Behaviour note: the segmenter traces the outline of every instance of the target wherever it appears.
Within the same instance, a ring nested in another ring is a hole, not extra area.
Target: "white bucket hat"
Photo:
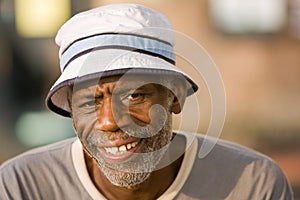
[[[130,70],[136,73],[166,74],[182,76],[188,82],[187,94],[190,95],[197,91],[198,87],[187,74],[175,66],[175,54],[173,48],[175,40],[171,25],[167,18],[163,15],[153,10],[140,5],[130,4],[112,4],[77,14],[64,24],[58,32],[56,38],[56,42],[60,47],[59,51],[61,75],[51,88],[47,96],[46,101],[47,107],[58,114],[70,117],[70,107],[67,98],[67,88],[78,80],[85,80],[100,77],[105,77],[123,74]]]

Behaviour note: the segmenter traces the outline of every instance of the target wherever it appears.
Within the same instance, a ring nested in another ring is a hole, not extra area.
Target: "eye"
[[[143,100],[145,96],[145,94],[139,93],[135,93],[131,94],[127,96],[128,100],[132,101],[136,101]]]
[[[97,106],[102,105],[103,97],[102,95],[99,95],[95,96],[91,96],[87,98],[86,97],[82,103],[81,107],[93,107]]]
[[[92,100],[88,101],[81,105],[83,106],[80,107],[88,107],[95,106],[95,100]]]
[[[145,99],[147,94],[143,93],[130,93],[128,94],[127,94],[122,97],[121,96],[121,101],[124,105],[135,104],[143,103]]]

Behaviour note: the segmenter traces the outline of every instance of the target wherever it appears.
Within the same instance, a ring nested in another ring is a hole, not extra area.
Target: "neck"
[[[122,187],[116,186],[110,183],[110,182],[102,172],[97,163],[97,162],[86,154],[85,153],[85,158],[88,170],[91,178],[93,182],[99,191],[108,199],[121,199],[125,200],[130,199],[144,199],[146,200],[155,199],[162,195],[170,186],[174,181],[179,170],[183,159],[183,154],[176,160],[167,166],[155,171],[153,171],[148,179],[142,183],[134,186],[128,187]],[[184,153],[185,143],[182,137],[173,144],[175,145],[171,145],[170,150],[166,154],[166,156],[172,156],[175,150],[179,153],[179,150]]]

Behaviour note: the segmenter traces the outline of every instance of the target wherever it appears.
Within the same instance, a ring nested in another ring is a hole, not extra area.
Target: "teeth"
[[[107,152],[113,154],[118,155],[116,154],[124,153],[132,148],[133,148],[140,142],[138,141],[130,143],[128,143],[128,144],[117,147],[108,147],[104,148]]]
[[[112,153],[114,153],[118,152],[118,148],[116,147],[112,147],[111,150]]]
[[[131,147],[135,147],[138,143],[138,141],[136,142],[131,143]]]
[[[118,149],[121,153],[122,152],[127,150],[125,145],[120,146]]]

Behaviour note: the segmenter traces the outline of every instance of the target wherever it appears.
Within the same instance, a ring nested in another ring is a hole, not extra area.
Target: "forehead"
[[[94,79],[82,82],[78,82],[73,85],[73,92],[82,91],[82,90],[91,91],[95,91],[96,87],[100,89],[107,86],[114,90],[127,89],[136,89],[146,85],[160,85],[165,86],[166,84],[164,83],[168,82],[166,77],[163,77],[159,75],[137,74],[122,74],[124,75],[119,75]]]

